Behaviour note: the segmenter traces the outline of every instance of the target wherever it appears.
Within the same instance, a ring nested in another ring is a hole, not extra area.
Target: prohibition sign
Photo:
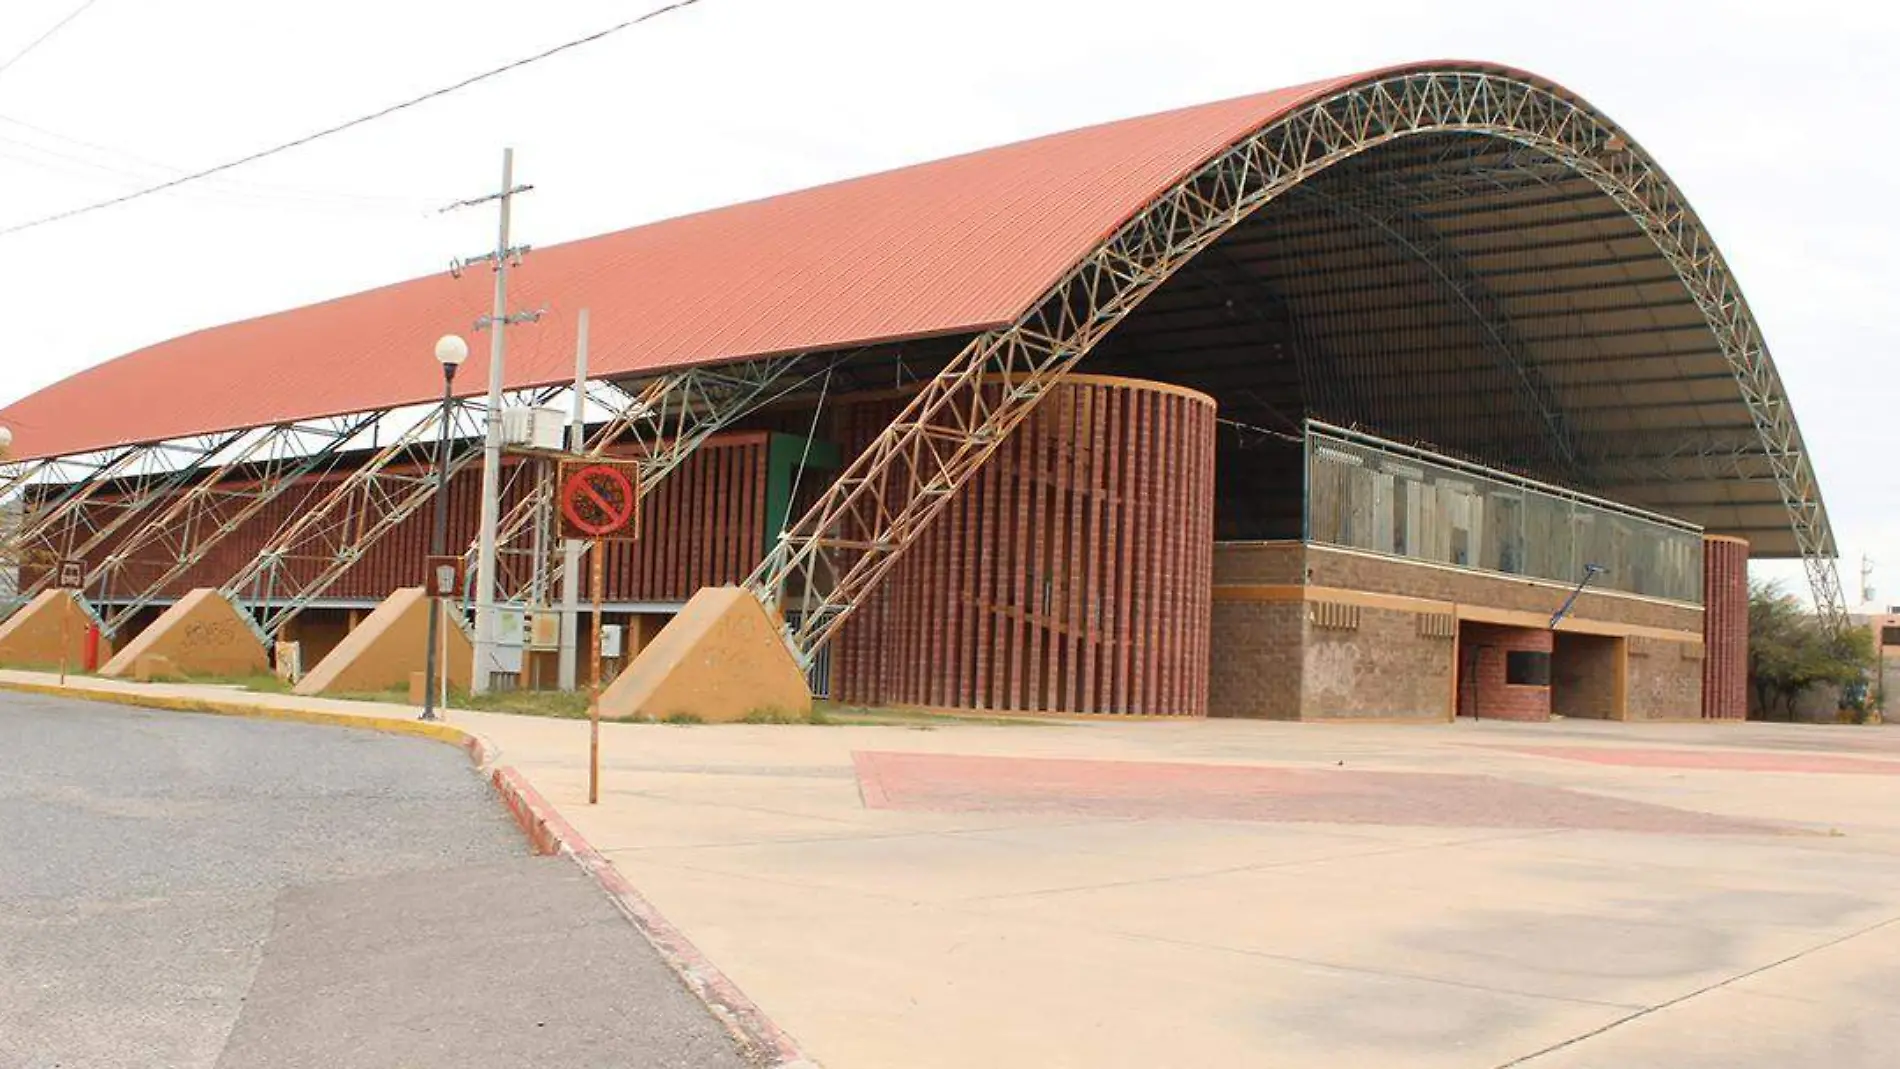
[[[600,538],[626,533],[633,522],[638,500],[633,481],[622,465],[592,464],[575,470],[564,479],[561,490],[561,511],[570,528],[585,537]]]

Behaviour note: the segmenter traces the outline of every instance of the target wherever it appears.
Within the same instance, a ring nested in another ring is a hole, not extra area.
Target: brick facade
[[[1208,712],[1212,716],[1291,720],[1300,718],[1304,615],[1304,603],[1297,601],[1253,601],[1228,599],[1212,602],[1212,640],[1215,653],[1209,664]]]
[[[1538,721],[1549,719],[1552,707],[1551,686],[1515,684],[1508,681],[1507,664],[1511,652],[1524,652],[1551,655],[1555,649],[1553,631],[1467,622],[1460,624],[1459,640],[1458,715],[1475,718]]]
[[[831,697],[850,703],[1036,712],[1198,716],[1206,714],[1215,424],[1212,398],[1190,390],[1133,379],[1072,375],[1059,383],[947,504],[838,634],[831,667]],[[864,449],[906,401],[905,397],[842,406],[840,439],[848,454]]]
[[[1712,536],[1705,538],[1704,557],[1704,652],[1701,717],[1711,719],[1745,719],[1747,711],[1748,605],[1747,567],[1750,545],[1742,539]]]
[[[1452,686],[1452,634],[1436,637],[1421,633],[1420,613],[1412,611],[1359,606],[1354,628],[1319,627],[1310,611],[1306,614],[1304,664],[1301,693],[1305,718],[1443,719]]]
[[[1450,719],[1458,697],[1454,682],[1461,645],[1487,644],[1494,652],[1480,657],[1475,672],[1496,675],[1496,682],[1476,692],[1479,715],[1534,719],[1557,715],[1597,718],[1672,719],[1697,716],[1701,697],[1703,612],[1695,606],[1615,593],[1581,595],[1559,634],[1546,625],[1570,591],[1563,586],[1293,542],[1219,543],[1214,550],[1210,715],[1292,719]],[[1550,687],[1516,687],[1503,683],[1508,648],[1536,649],[1552,655]]]
[[[1486,574],[1462,569],[1312,545],[1305,552],[1306,581],[1313,586],[1334,587],[1415,597],[1467,606],[1531,614],[1544,621],[1560,607],[1571,590],[1567,585],[1518,577]],[[1698,607],[1619,593],[1585,591],[1572,608],[1571,619],[1701,633],[1703,612]]]
[[[1700,642],[1685,642],[1633,636],[1627,643],[1628,671],[1628,718],[1632,720],[1679,720],[1700,718],[1702,714],[1703,647]]]

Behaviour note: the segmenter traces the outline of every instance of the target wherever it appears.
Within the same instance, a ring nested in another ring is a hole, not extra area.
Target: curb
[[[539,853],[564,854],[595,879],[679,977],[740,1042],[745,1054],[760,1064],[775,1069],[819,1069],[788,1036],[653,905],[511,766],[495,766],[489,778]]]
[[[144,708],[342,727],[427,738],[467,748],[475,736],[447,724],[301,709],[283,709],[234,701],[177,697],[172,695],[142,694],[0,680],[0,689],[56,697]]]
[[[273,708],[240,702],[82,689],[0,679],[0,690],[163,710],[335,726],[432,739],[462,748],[512,815],[538,856],[565,856],[590,875],[687,987],[739,1043],[742,1055],[764,1069],[819,1069],[787,1035],[643,896],[512,766],[496,764],[499,751],[479,735],[446,724],[309,710]]]

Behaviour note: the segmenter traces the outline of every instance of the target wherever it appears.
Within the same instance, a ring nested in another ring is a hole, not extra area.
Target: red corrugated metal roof
[[[512,387],[570,379],[576,310],[592,309],[591,370],[596,376],[983,328],[1010,321],[1093,246],[1193,167],[1301,103],[1366,76],[1358,75],[1092,127],[536,250],[510,281],[513,308],[550,307],[547,319],[511,333],[507,376]],[[110,446],[423,402],[438,395],[440,378],[430,350],[441,333],[464,330],[489,307],[489,272],[472,271],[459,280],[440,274],[188,335],[131,353],[53,385],[0,411],[0,424],[15,431],[15,458],[63,455]],[[457,381],[460,393],[486,391],[486,344],[473,338],[475,350]]]

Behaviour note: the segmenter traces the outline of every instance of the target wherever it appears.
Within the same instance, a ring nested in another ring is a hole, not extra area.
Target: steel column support
[[[443,418],[451,422],[452,451],[448,466],[451,478],[482,455],[482,406],[464,401],[444,411],[439,405],[338,482],[320,501],[282,527],[258,554],[219,588],[222,594],[255,610],[258,637],[267,643],[274,641],[286,623],[320,597],[386,533],[433,499],[437,479],[429,461]]]
[[[596,383],[589,399],[610,414],[607,422],[589,436],[581,456],[600,457],[617,444],[631,445],[641,473],[639,492],[643,499],[685,461],[706,440],[752,412],[805,386],[845,357],[834,356],[800,376],[791,374],[806,354],[792,354],[736,365],[688,369],[648,379],[635,394],[612,383]],[[551,471],[510,508],[500,524],[498,540],[500,555],[521,555],[520,543],[553,518],[554,479]],[[519,602],[529,594],[535,567],[533,558],[526,569],[509,569],[497,592],[498,604]],[[542,569],[552,569],[551,557],[559,541],[543,529],[539,559]],[[464,554],[471,563],[477,548],[472,541]]]
[[[250,432],[238,432],[205,440],[189,454],[187,463],[162,477],[142,479],[132,491],[117,499],[93,500],[90,507],[76,507],[68,513],[67,545],[58,549],[60,556],[88,560],[130,521],[143,516],[148,509],[177,494],[219,454],[238,442]],[[22,600],[29,600],[53,584],[57,577],[50,569],[18,593]],[[95,565],[87,576],[88,589],[104,569]],[[77,545],[70,544],[83,532],[91,532]],[[42,531],[37,538],[46,539],[52,531]]]
[[[1282,117],[1198,168],[1111,235],[1010,325],[980,334],[924,388],[781,540],[746,584],[760,598],[798,621],[787,628],[787,644],[808,664],[935,515],[1060,377],[1176,270],[1270,200],[1338,161],[1406,136],[1445,130],[1483,134],[1535,149],[1589,179],[1636,220],[1695,297],[1733,370],[1771,461],[1824,618],[1840,617],[1839,583],[1825,554],[1833,549],[1827,519],[1791,414],[1751,316],[1717,251],[1668,179],[1620,130],[1555,91],[1500,72],[1468,70],[1404,72],[1351,85]]]
[[[63,523],[67,525],[69,540],[75,525],[84,525],[86,507],[103,488],[117,479],[149,475],[159,470],[175,473],[180,466],[161,467],[159,462],[181,448],[189,459],[182,467],[189,467],[216,452],[226,439],[216,436],[198,436],[189,447],[170,443],[146,443],[95,455],[97,460],[65,458],[53,466],[54,478],[46,481],[61,487],[56,495],[27,512],[14,536],[20,545],[28,546],[49,540]],[[67,462],[76,463],[82,470],[68,482],[60,466]]]
[[[87,577],[87,585],[108,592],[124,589],[125,599],[101,603],[102,631],[111,638],[138,612],[162,597],[165,590],[206,557],[212,549],[284,493],[295,489],[307,475],[328,463],[357,436],[373,427],[386,413],[381,411],[319,421],[278,425],[263,431],[186,491],[174,497],[164,511],[131,532]],[[157,575],[126,581],[128,570],[143,565],[161,568]]]

